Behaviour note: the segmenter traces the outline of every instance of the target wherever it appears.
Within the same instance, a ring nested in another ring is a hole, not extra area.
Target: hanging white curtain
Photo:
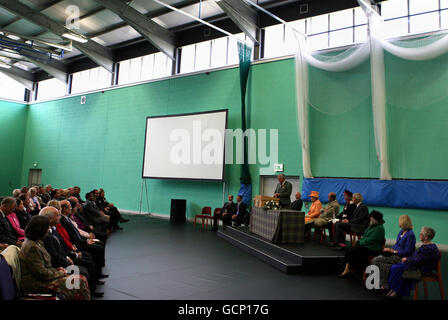
[[[297,118],[299,130],[299,138],[301,142],[303,176],[306,178],[312,178],[312,174],[310,160],[309,135],[309,125],[307,97],[308,97],[308,72],[307,65],[302,54],[302,46],[303,48],[302,36],[293,31],[295,36],[298,47],[295,62],[296,89],[297,105]]]
[[[337,72],[345,71],[356,67],[366,60],[370,53],[370,44],[368,41],[358,46],[355,50],[348,53],[347,55],[348,50],[343,52],[324,61],[324,60],[317,59],[312,55],[308,51],[304,50],[303,55],[307,63],[315,67],[326,71]]]
[[[374,127],[374,132],[376,151],[378,160],[380,163],[380,180],[390,180],[392,179],[389,168],[387,134],[386,109],[386,95],[385,80],[384,57],[384,52],[380,42],[372,35],[370,38],[371,46],[370,44],[371,52],[371,81],[373,121]]]
[[[404,47],[400,46],[388,41],[383,38],[382,34],[384,34],[383,26],[381,26],[378,34],[377,39],[381,44],[384,49],[390,53],[400,58],[408,60],[413,60],[418,61],[432,59],[438,57],[448,52],[448,35],[446,34],[442,35],[441,38],[429,44],[424,46],[414,47]],[[435,36],[431,36],[432,39]]]
[[[298,48],[296,56],[295,64],[297,107],[297,114],[302,155],[303,176],[306,178],[312,178],[312,174],[310,158],[309,129],[308,102],[308,83],[308,63],[314,67],[333,72],[339,72],[348,70],[356,67],[368,58],[370,45],[368,42],[362,44],[353,50],[347,50],[340,54],[323,60],[317,58],[309,53],[305,48],[304,38],[293,30],[297,42]]]

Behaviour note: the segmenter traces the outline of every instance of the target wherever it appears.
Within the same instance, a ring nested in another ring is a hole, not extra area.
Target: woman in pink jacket
[[[6,216],[14,230],[18,235],[18,240],[24,240],[25,238],[25,233],[23,229],[21,229],[19,220],[18,219],[15,212],[13,210],[11,213]]]

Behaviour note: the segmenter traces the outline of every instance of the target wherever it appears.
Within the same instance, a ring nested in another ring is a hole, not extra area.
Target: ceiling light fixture
[[[0,62],[0,68],[10,69],[11,67],[12,66],[8,64],[1,61]]]
[[[76,41],[82,43],[86,43],[88,40],[85,36],[81,35],[71,32],[66,32],[62,34],[62,37]]]

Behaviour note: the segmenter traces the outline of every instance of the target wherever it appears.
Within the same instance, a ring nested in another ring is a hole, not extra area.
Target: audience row
[[[112,231],[122,229],[118,224],[127,222],[113,204],[106,201],[103,189],[95,190],[86,193],[86,201],[82,200],[79,187],[64,189],[53,189],[50,184],[46,188],[38,187],[15,189],[12,197],[2,198],[0,208],[0,252],[12,245],[20,248],[19,256],[20,268],[13,268],[14,277],[18,288],[21,294],[40,293],[53,293],[65,300],[99,298],[104,294],[96,290],[96,286],[104,283],[101,279],[109,277],[101,271],[105,264],[105,248],[107,240]],[[69,282],[78,284],[71,286],[66,284]]]

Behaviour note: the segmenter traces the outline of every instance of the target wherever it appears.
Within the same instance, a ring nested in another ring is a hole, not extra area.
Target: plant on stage
[[[264,208],[270,210],[279,210],[280,208],[280,206],[278,202],[271,200],[267,201],[264,205]]]

